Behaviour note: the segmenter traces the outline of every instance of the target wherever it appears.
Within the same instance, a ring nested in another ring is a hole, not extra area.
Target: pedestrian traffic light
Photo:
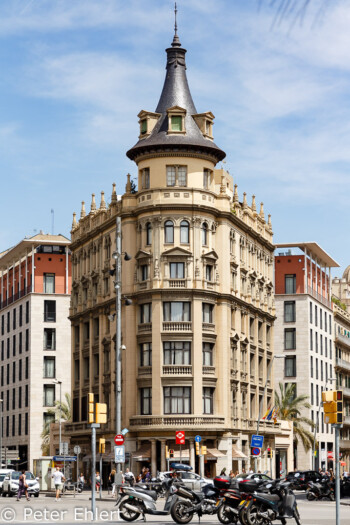
[[[204,445],[202,445],[201,448],[201,454],[203,455],[207,455],[207,447]]]
[[[171,449],[169,451],[169,457],[172,458],[174,457],[174,451],[175,450]]]
[[[95,419],[94,410],[94,394],[92,393],[88,393],[88,423],[94,423]]]
[[[103,403],[96,403],[96,423],[104,424],[107,423],[107,404]]]
[[[200,455],[200,446],[199,442],[195,442],[196,455]]]
[[[342,390],[337,390],[335,391],[328,391],[322,392],[322,399],[324,411],[324,423],[329,424],[343,424],[343,394]]]
[[[104,454],[105,452],[105,438],[100,438],[99,441],[99,452],[100,454]]]
[[[271,448],[267,448],[267,457],[271,459],[272,459],[273,455],[273,452]]]

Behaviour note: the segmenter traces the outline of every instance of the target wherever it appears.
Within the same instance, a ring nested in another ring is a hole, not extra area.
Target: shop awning
[[[137,451],[132,453],[132,457],[133,461],[150,461],[151,459],[151,444],[147,443],[149,444],[144,444],[140,446],[140,447]]]
[[[240,460],[247,459],[247,456],[240,450],[235,446],[237,445],[233,445],[232,448],[232,459],[235,460]]]
[[[215,461],[220,457],[225,457],[226,455],[215,448],[207,448],[207,454],[205,459],[208,461]]]

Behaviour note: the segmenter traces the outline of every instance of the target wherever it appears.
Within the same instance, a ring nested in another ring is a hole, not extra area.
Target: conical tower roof
[[[140,139],[127,153],[128,157],[133,160],[140,155],[145,154],[151,150],[154,152],[166,149],[169,150],[185,150],[196,151],[206,153],[211,155],[218,161],[222,160],[226,155],[211,139],[204,136],[193,117],[197,112],[189,89],[186,72],[186,63],[185,59],[186,49],[182,48],[176,29],[175,34],[170,48],[166,49],[167,56],[166,75],[163,88],[156,110],[156,112],[159,116],[157,123],[148,137]],[[176,134],[168,133],[168,118],[167,109],[178,107],[186,110],[185,121],[185,134]]]

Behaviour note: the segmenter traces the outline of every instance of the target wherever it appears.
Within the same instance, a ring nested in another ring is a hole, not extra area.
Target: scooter
[[[183,524],[189,523],[192,519],[194,514],[197,514],[199,518],[203,515],[208,514],[212,515],[217,513],[220,500],[220,490],[211,484],[206,484],[202,486],[201,492],[195,491],[181,485],[177,486],[177,495],[179,498],[173,505],[171,511],[171,516],[176,523]]]
[[[164,481],[163,485],[167,495],[165,503],[164,510],[156,510],[157,491],[145,489],[138,487],[133,487],[123,486],[120,491],[116,504],[116,506],[119,510],[120,517],[124,520],[130,522],[136,520],[141,514],[145,522],[145,514],[163,516],[169,515],[172,507],[177,498],[176,493],[177,489],[173,484],[175,479],[171,478]]]
[[[293,518],[298,525],[301,525],[300,517],[295,496],[290,487],[291,483],[283,481],[276,481],[266,485],[266,488],[271,489],[271,494],[254,492],[247,508],[247,521],[248,525],[269,525],[275,520],[280,520],[282,525],[286,525],[286,520]]]
[[[329,499],[330,501],[334,501],[335,499],[334,486],[334,482],[327,478],[320,479],[315,482],[310,481],[307,485],[306,496],[309,501],[318,500],[325,498]]]

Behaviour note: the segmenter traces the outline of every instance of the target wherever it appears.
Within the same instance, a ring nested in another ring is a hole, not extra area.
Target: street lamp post
[[[319,417],[322,405],[322,394],[321,392],[321,397],[318,408],[314,430],[313,449],[313,469],[316,470],[316,457],[315,453],[316,449],[316,434],[318,427],[319,421]],[[337,379],[335,378],[328,378],[326,382],[325,383],[325,388],[327,391],[327,387],[328,383],[331,383]]]
[[[264,399],[267,388],[268,383],[271,373],[273,365],[273,362],[275,358],[280,359],[278,358],[284,359],[285,355],[281,355],[275,354],[272,359],[269,367],[267,371],[267,376],[263,392],[262,398],[260,402],[259,408],[259,412],[257,424],[257,430],[256,435],[259,435],[259,430],[263,406]],[[255,456],[254,461],[255,472],[257,472],[257,462],[258,458],[256,457]],[[272,473],[271,471],[271,475],[272,477]]]
[[[62,381],[55,379],[53,382],[54,384],[58,384],[59,386],[60,391],[59,398],[59,456],[61,453],[62,447],[62,443],[61,424],[61,413],[62,409],[61,394]]]

